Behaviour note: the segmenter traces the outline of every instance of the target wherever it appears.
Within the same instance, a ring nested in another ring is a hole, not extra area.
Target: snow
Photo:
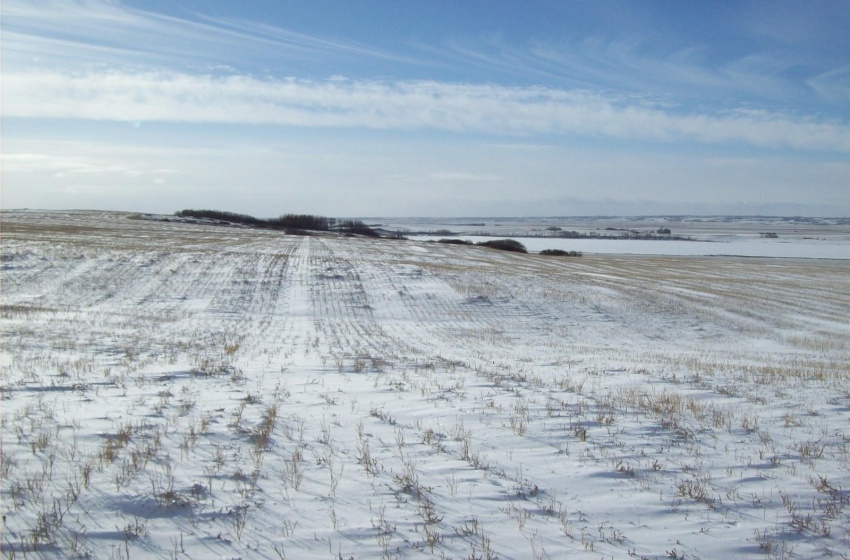
[[[695,240],[585,239],[569,239],[549,237],[528,237],[516,236],[512,238],[520,242],[531,252],[538,252],[547,249],[557,249],[592,254],[621,254],[644,255],[689,256],[725,256],[836,259],[850,259],[850,241],[843,239],[824,239],[818,240],[802,239],[788,240],[766,239],[756,239],[746,236],[741,236]],[[470,241],[475,243],[504,238],[487,236],[458,236],[452,238]],[[445,238],[444,236],[423,236],[415,236],[413,240],[436,241]]]
[[[628,254],[589,254],[576,258],[547,257],[425,242],[312,236],[150,220],[122,212],[2,212],[2,355],[2,550],[6,557],[71,558],[623,558],[809,558],[845,554],[850,548],[850,288],[849,261],[802,239],[789,258],[761,252],[751,258]],[[599,244],[649,243],[652,247],[728,245],[717,243],[598,240]]]
[[[750,217],[746,218],[679,216],[667,217],[660,216],[637,218],[506,218],[485,220],[424,218],[403,220],[382,219],[379,224],[385,229],[405,233],[415,240],[436,241],[447,237],[475,242],[497,239],[512,238],[522,242],[529,251],[538,252],[545,249],[558,249],[593,254],[621,254],[687,256],[727,256],[834,259],[850,259],[850,223],[847,219]],[[672,230],[669,239],[622,239],[627,231],[642,235],[655,234],[660,226]],[[573,232],[596,237],[557,237],[564,232]],[[766,232],[772,232],[777,237],[764,237]]]

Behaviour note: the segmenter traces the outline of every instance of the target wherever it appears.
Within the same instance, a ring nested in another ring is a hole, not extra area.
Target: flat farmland
[[[563,258],[415,241],[284,235],[279,232],[157,220],[127,213],[7,211],[0,216],[2,475],[2,554],[7,558],[483,558],[850,558],[850,260],[604,255]]]

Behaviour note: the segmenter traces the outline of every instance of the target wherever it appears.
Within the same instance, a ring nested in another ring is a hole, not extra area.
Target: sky
[[[269,218],[291,212],[341,217],[656,215],[660,214],[850,216],[850,1],[673,1],[331,0],[4,0],[0,6],[0,119],[0,208],[93,209],[170,213],[187,208],[211,208]]]

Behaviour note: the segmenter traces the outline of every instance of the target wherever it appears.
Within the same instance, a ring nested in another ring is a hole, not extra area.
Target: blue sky
[[[616,214],[736,214],[849,216],[850,205],[850,2],[446,1],[124,0],[4,0],[2,4],[2,207],[114,209],[169,213],[184,208],[216,208],[267,217],[289,212],[345,216],[517,216]]]

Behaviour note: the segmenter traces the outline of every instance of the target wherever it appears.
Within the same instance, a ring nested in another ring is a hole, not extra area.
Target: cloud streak
[[[816,151],[848,152],[847,126],[838,122],[759,111],[729,111],[711,114],[679,113],[667,108],[585,92],[549,88],[459,84],[431,81],[407,81],[263,79],[242,75],[220,77],[173,72],[91,72],[71,75],[54,70],[12,72],[4,76],[3,117],[82,119],[109,121],[150,121],[198,123],[271,124],[289,126],[413,130],[429,130],[498,135],[521,135],[543,134],[667,142],[736,143],[771,148],[789,148]]]
[[[80,63],[118,65],[132,64],[151,67],[241,66],[249,63],[256,68],[267,68],[284,61],[309,65],[323,60],[352,61],[359,59],[393,61],[411,64],[412,59],[345,39],[330,39],[281,28],[264,23],[194,14],[193,19],[165,15],[127,7],[119,3],[94,0],[75,1],[71,0],[7,0],[4,4],[4,63],[9,67],[30,67],[36,56],[41,67],[61,68]]]

